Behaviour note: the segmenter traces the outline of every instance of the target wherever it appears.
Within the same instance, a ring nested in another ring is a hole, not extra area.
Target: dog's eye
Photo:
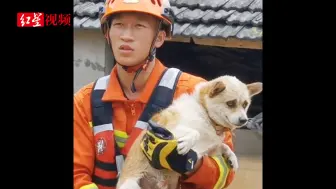
[[[226,104],[231,108],[235,107],[237,102],[236,100],[231,100],[233,101],[228,101]]]
[[[244,109],[247,107],[248,103],[249,102],[245,101],[242,106],[243,106]]]

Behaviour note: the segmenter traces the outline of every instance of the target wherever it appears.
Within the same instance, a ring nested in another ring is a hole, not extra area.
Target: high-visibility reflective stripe
[[[105,76],[101,78],[98,79],[95,85],[94,90],[105,90],[107,88],[110,77],[108,74],[107,76]]]
[[[117,145],[119,148],[123,148],[124,147],[126,142],[128,138],[128,137],[127,133],[122,131],[116,130],[114,132],[115,138]]]
[[[127,140],[127,139],[116,136],[115,135],[115,139],[117,144],[119,148],[123,148],[124,147]]]
[[[125,143],[119,142],[116,141],[116,143],[119,148],[123,148],[125,145]]]
[[[93,127],[94,135],[95,135],[101,132],[108,131],[108,130],[113,131],[113,127],[112,123],[110,123],[108,124],[100,125]]]
[[[117,155],[116,158],[116,164],[118,172],[118,178],[119,176],[121,171],[124,163],[124,159],[123,155]]]
[[[127,138],[123,138],[116,135],[115,134],[115,139],[117,142],[124,143],[127,141]]]
[[[223,189],[225,185],[229,170],[228,166],[223,156],[213,156],[212,158],[215,160],[219,168],[219,173],[220,171],[219,177],[215,186],[214,189]]]
[[[80,189],[98,189],[98,186],[95,184],[94,183],[80,187]]]
[[[162,86],[166,87],[170,89],[173,89],[175,82],[175,80],[180,70],[175,68],[171,68],[167,70],[167,71],[162,78],[158,86]]]
[[[116,136],[123,138],[128,138],[128,136],[126,132],[118,130],[115,130],[114,133]]]
[[[127,133],[119,130],[115,130],[114,132],[115,138],[117,145],[119,148],[123,148],[125,146],[125,142],[126,143],[129,136],[128,137]],[[143,121],[137,121],[135,127],[142,129],[146,129],[148,127],[148,123]]]
[[[137,121],[136,124],[135,128],[136,127],[142,129],[146,129],[148,127],[148,123],[143,121]]]

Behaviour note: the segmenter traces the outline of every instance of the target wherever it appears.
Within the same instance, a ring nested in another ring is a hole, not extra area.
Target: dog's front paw
[[[118,189],[141,189],[141,188],[138,183],[137,180],[138,179],[134,179],[130,178],[132,179],[128,179],[123,183],[122,184],[119,188],[118,186]]]
[[[228,162],[234,171],[237,171],[239,166],[238,163],[238,159],[234,152],[232,151],[228,145],[224,144],[222,144],[222,152],[224,156],[228,159]]]
[[[237,171],[239,166],[238,164],[238,160],[235,154],[233,153],[229,155],[228,158],[228,162],[234,171]]]
[[[185,135],[179,138],[178,141],[177,150],[180,155],[184,155],[189,152],[190,149],[195,145],[196,141],[198,141],[200,137],[200,133],[196,130],[188,128],[184,128]]]

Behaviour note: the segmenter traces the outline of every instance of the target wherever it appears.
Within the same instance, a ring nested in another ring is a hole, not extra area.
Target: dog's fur
[[[231,76],[222,76],[207,82],[199,83],[192,94],[183,94],[177,99],[167,108],[153,116],[152,120],[171,131],[179,142],[177,149],[179,154],[185,154],[191,149],[197,152],[199,158],[204,155],[224,154],[232,163],[233,169],[237,171],[238,165],[236,156],[227,145],[223,143],[223,136],[218,136],[214,127],[219,125],[228,128],[232,130],[247,123],[247,111],[251,102],[251,97],[262,92],[262,83],[258,82],[252,83],[246,85],[235,77]],[[179,174],[168,170],[157,170],[151,167],[148,161],[140,148],[140,140],[146,132],[144,130],[134,143],[130,150],[123,166],[117,187],[119,189],[138,189],[147,184],[150,188],[173,189],[177,188]]]

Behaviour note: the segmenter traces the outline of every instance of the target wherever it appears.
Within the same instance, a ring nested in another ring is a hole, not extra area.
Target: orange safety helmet
[[[129,12],[136,12],[149,14],[154,16],[161,20],[164,31],[165,30],[167,38],[171,38],[173,33],[173,13],[170,6],[169,0],[106,0],[105,4],[105,8],[102,13],[101,18],[101,28],[105,36],[107,31],[108,27],[107,23],[109,19],[108,18],[116,13]]]

